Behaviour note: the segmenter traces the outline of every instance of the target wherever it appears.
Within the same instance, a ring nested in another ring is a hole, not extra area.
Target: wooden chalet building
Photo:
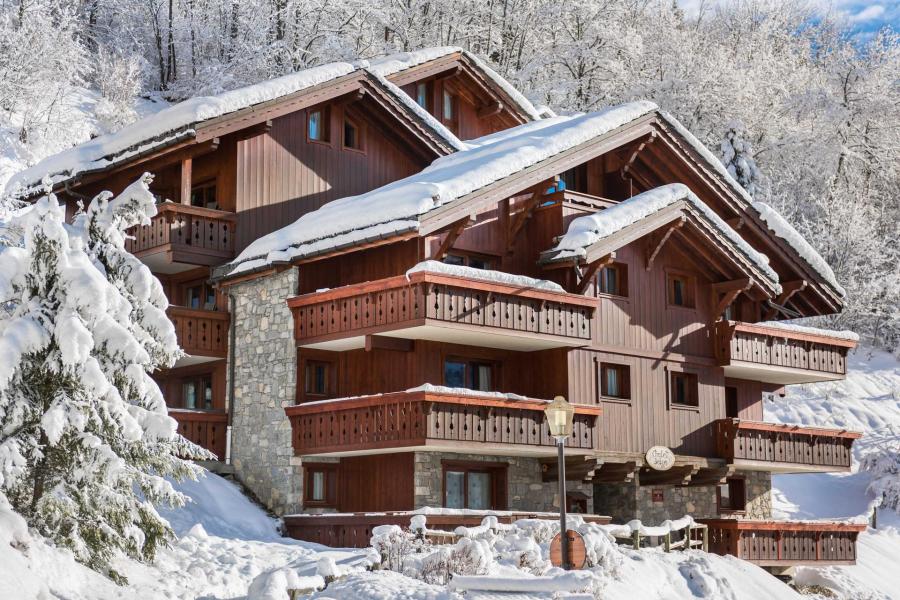
[[[856,432],[764,423],[762,399],[789,384],[842,379],[855,336],[787,325],[779,320],[840,312],[845,294],[820,256],[773,209],[753,202],[691,133],[648,101],[566,118],[536,109],[505,81],[473,56],[454,48],[437,48],[355,64],[334,63],[212,98],[193,99],[32,167],[12,181],[27,192],[48,174],[61,196],[74,200],[107,189],[118,191],[144,171],[153,171],[161,204],[151,226],[137,228],[130,246],[164,282],[185,360],[157,377],[183,434],[216,452],[266,505],[283,516],[293,535],[326,543],[367,544],[369,528],[389,518],[349,514],[437,508],[534,512],[558,510],[554,445],[542,416],[545,399],[561,394],[576,405],[575,434],[567,443],[570,510],[650,523],[687,514],[710,521],[712,548],[769,566],[853,562],[859,526],[834,523],[779,524],[771,520],[771,473],[849,471]],[[664,445],[676,455],[673,468],[660,472],[647,466],[646,451]]]

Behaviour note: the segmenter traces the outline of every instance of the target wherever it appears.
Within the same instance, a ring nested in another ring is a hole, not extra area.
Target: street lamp
[[[558,454],[558,476],[560,511],[560,535],[562,567],[567,570],[570,568],[569,553],[566,520],[566,493],[564,447],[565,439],[571,435],[573,429],[574,407],[561,396],[556,396],[552,402],[544,409],[551,435],[556,439]]]

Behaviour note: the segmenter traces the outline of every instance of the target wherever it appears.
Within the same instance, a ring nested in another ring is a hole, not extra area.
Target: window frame
[[[295,404],[299,405],[304,403],[337,397],[338,363],[335,357],[329,356],[312,351],[308,351],[299,353],[297,361]],[[322,364],[327,367],[326,380],[326,395],[311,394],[306,391],[306,376],[307,366],[315,364]]]
[[[308,143],[319,144],[327,146],[332,146],[331,117],[330,105],[318,105],[306,109],[305,127],[306,139]],[[321,116],[321,123],[323,127],[324,138],[313,138],[310,134],[310,123],[312,115],[318,112]],[[340,135],[343,136],[343,130]]]
[[[178,384],[180,391],[180,406],[176,407],[186,410],[192,410],[210,412],[217,410],[215,406],[215,394],[214,377],[212,372],[204,372],[188,375],[178,378]],[[198,391],[198,396],[197,398],[199,406],[190,407],[186,406],[185,387],[190,383],[196,384]],[[211,393],[210,404],[208,408],[204,406],[205,400],[203,393],[206,388],[204,385],[205,381],[209,381],[209,388]]]
[[[182,302],[181,306],[191,310],[217,311],[219,299],[215,288],[209,284],[207,279],[194,279],[179,284]],[[201,307],[197,308],[193,308],[189,302],[189,290],[199,288],[201,292],[200,297],[205,300],[209,298],[211,292],[213,300],[211,308],[205,308],[210,304],[204,301]]]
[[[364,154],[366,153],[365,126],[357,119],[348,115],[345,110],[343,116],[341,134],[341,146],[342,150]],[[346,143],[346,128],[348,124],[356,130],[357,146],[348,146]]]
[[[597,371],[599,380],[598,385],[599,394],[602,401],[608,401],[626,403],[631,404],[631,380],[630,365],[605,361],[598,361]],[[607,381],[606,372],[609,370],[614,370],[619,373],[619,384],[622,394],[618,396],[610,395],[607,388]]]
[[[667,393],[668,405],[670,409],[689,410],[700,411],[699,385],[699,374],[691,370],[687,370],[678,368],[667,368]],[[693,395],[694,404],[675,402],[675,382],[676,378],[685,378],[693,384],[686,388],[686,395]]]
[[[463,508],[468,508],[468,472],[489,473],[491,477],[491,506],[487,510],[507,510],[508,500],[507,490],[508,486],[508,473],[509,463],[496,461],[474,461],[442,460],[441,490],[442,496],[442,508],[447,506],[447,472],[465,472],[463,487]]]
[[[498,386],[499,366],[499,362],[495,360],[454,355],[444,355],[442,362],[442,385],[450,387],[447,383],[446,376],[446,366],[448,362],[457,363],[461,363],[465,365],[464,379],[467,385],[472,381],[472,373],[474,365],[481,366],[489,366],[491,373],[491,389],[487,390],[482,390],[469,387],[463,389],[487,393],[497,391]]]
[[[614,262],[609,265],[602,267],[595,277],[595,293],[597,297],[624,298],[629,298],[628,281],[628,264],[620,262]],[[609,270],[617,272],[617,286],[618,288],[616,293],[610,292],[605,288],[606,280],[606,275]]]
[[[338,503],[338,463],[319,463],[311,462],[304,465],[303,507],[312,507],[336,508]],[[324,473],[324,484],[325,498],[320,500],[312,499],[311,494],[313,487],[312,483],[314,474],[319,472]]]
[[[457,266],[462,266],[481,269],[480,267],[471,267],[472,260],[478,260],[489,264],[488,268],[481,270],[496,270],[500,259],[498,256],[461,250],[453,249],[445,254],[440,261],[446,263],[446,259],[451,256],[459,257],[463,260],[463,264]]]
[[[450,90],[444,85],[441,90],[440,103],[440,122],[450,129],[455,135],[459,130],[459,95]],[[450,118],[446,117],[446,106],[449,98],[451,115]]]
[[[673,269],[665,269],[666,284],[665,291],[667,308],[693,310],[697,310],[697,302],[696,277],[685,271]],[[674,302],[674,281],[679,280],[684,281],[684,304],[678,304]]]
[[[727,477],[725,483],[716,484],[716,495],[717,511],[721,514],[742,515],[746,514],[748,501],[746,479],[744,476],[735,476],[731,477]],[[729,490],[729,504],[732,504],[731,499],[737,496],[740,500],[740,508],[736,508],[732,506],[723,506],[721,493],[723,486],[728,486]]]
[[[211,210],[222,210],[219,201],[217,186],[217,178],[209,179],[191,185],[190,196],[190,205],[192,206],[204,208]],[[194,204],[193,199],[194,193],[197,191],[203,191],[204,197],[204,203],[200,205]],[[208,190],[212,190],[215,197],[215,207],[211,208],[206,204],[206,195],[208,194]]]
[[[415,82],[412,96],[417,105],[418,105],[426,111],[433,114],[433,80],[424,80]],[[425,96],[424,97],[425,101],[424,105],[419,102],[419,92],[420,86],[424,87]]]

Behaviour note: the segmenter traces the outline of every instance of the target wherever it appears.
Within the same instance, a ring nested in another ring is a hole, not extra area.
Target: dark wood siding
[[[342,458],[340,462],[338,485],[338,512],[406,510],[412,510],[414,501],[413,487],[414,453],[407,452],[381,455]]]

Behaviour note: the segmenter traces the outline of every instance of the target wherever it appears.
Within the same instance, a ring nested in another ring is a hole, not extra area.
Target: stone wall
[[[442,460],[504,462],[509,464],[507,472],[508,488],[508,510],[539,511],[555,512],[559,510],[559,498],[557,481],[543,483],[540,463],[537,458],[525,457],[494,456],[435,452],[416,452],[414,471],[414,507],[419,508],[425,506],[441,507],[443,500],[443,478]],[[568,481],[567,492],[581,492],[587,496],[587,511],[593,512],[592,498],[593,490],[590,484]]]
[[[230,291],[235,297],[234,311],[231,318],[235,328],[234,375],[235,379],[232,442],[232,457],[236,476],[260,501],[277,514],[299,513],[302,494],[302,478],[299,463],[293,459],[290,425],[282,406],[295,403],[296,377],[296,348],[293,337],[293,319],[285,300],[296,293],[298,278],[297,270],[292,268],[280,273],[255,279],[231,287]]]
[[[648,524],[656,525],[668,519],[676,519],[687,514],[697,518],[716,518],[721,516],[717,509],[716,486],[642,486],[637,483],[637,474],[634,482],[625,484],[601,484],[594,487],[595,508],[597,512],[611,516],[614,523],[625,523],[633,519],[638,519]],[[746,513],[741,517],[749,519],[771,519],[771,474],[767,472],[748,471],[735,474],[744,477],[747,497]],[[653,501],[654,490],[662,491],[662,501]]]

